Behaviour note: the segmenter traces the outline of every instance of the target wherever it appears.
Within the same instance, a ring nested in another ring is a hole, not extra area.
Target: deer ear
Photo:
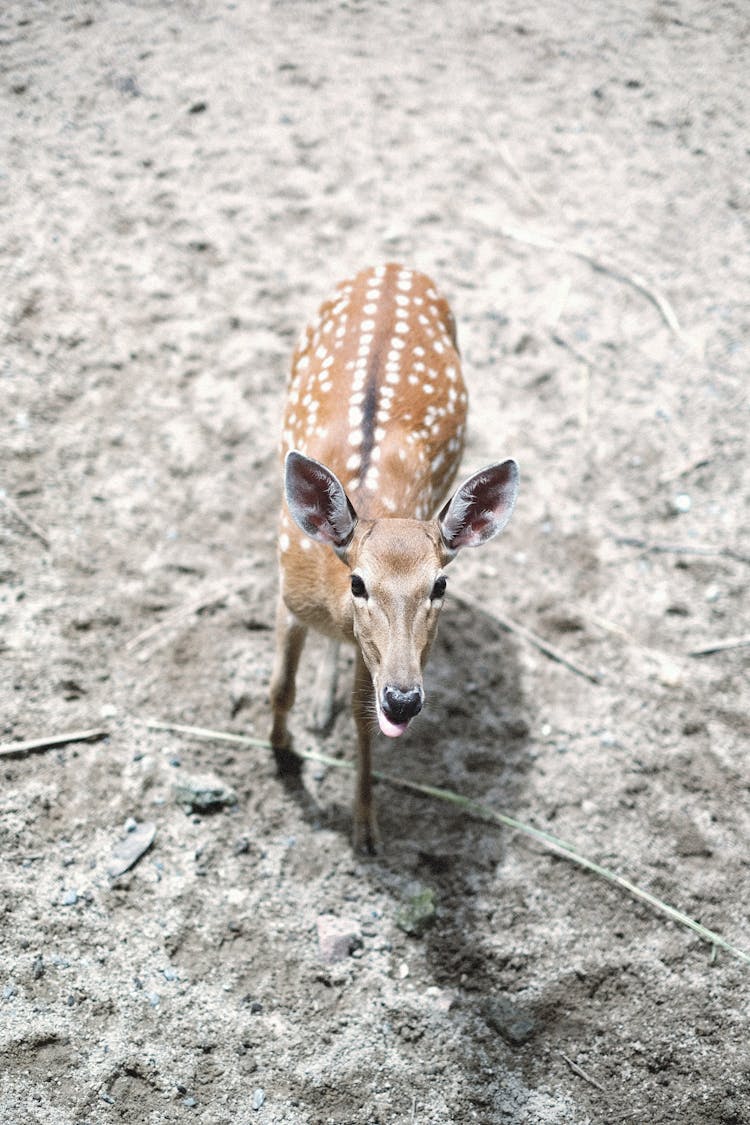
[[[321,463],[292,449],[287,455],[285,462],[285,494],[290,513],[297,524],[310,538],[339,550],[348,545],[357,522],[356,513],[342,485],[334,473]]]
[[[475,547],[496,535],[505,527],[513,511],[519,484],[519,472],[517,463],[510,459],[486,467],[465,481],[439,514],[438,520],[443,541],[449,550],[456,551],[463,547]]]

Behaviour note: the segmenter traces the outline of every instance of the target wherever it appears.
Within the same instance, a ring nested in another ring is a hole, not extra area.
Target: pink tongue
[[[407,727],[408,723],[395,724],[388,719],[386,717],[380,709],[378,709],[378,720],[382,733],[388,737],[395,738],[403,734]]]

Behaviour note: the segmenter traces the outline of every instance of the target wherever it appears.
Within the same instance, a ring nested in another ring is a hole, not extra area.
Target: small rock
[[[32,978],[35,980],[39,980],[44,976],[45,970],[44,960],[42,955],[38,954],[34,960],[32,967]]]
[[[61,904],[64,906],[74,906],[78,901],[78,894],[73,888],[65,892],[61,900]]]
[[[344,959],[351,954],[353,950],[362,944],[361,930],[358,922],[350,918],[338,918],[329,914],[323,914],[318,917],[316,922],[320,955],[322,960],[328,965]]]
[[[203,776],[184,777],[174,787],[174,796],[177,803],[188,813],[203,813],[217,811],[237,804],[237,797],[235,792],[214,775],[201,775]]]
[[[107,872],[112,878],[116,878],[130,869],[146,852],[151,846],[156,834],[156,825],[152,822],[146,822],[139,825],[134,821],[131,829],[129,820],[125,825],[128,835],[113,847],[107,866]]]
[[[430,888],[423,887],[409,899],[396,916],[396,925],[410,936],[419,937],[436,921],[436,908],[434,891]]]
[[[692,506],[691,496],[686,493],[679,493],[673,497],[671,504],[672,509],[675,514],[681,514],[689,512]]]
[[[265,1099],[265,1092],[263,1088],[256,1088],[253,1093],[251,1102],[251,1106],[254,1111],[258,1111],[264,1103]]]
[[[481,1011],[484,1018],[488,1025],[500,1035],[510,1046],[520,1046],[529,1041],[536,1029],[534,1020],[505,997],[492,997],[484,1001]]]

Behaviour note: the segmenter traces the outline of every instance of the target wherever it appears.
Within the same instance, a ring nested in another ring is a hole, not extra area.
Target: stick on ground
[[[544,653],[548,657],[565,666],[571,671],[595,684],[600,684],[602,680],[601,676],[573,660],[560,650],[526,627],[501,614],[453,585],[450,594],[456,601],[489,618],[506,630],[521,637]]]
[[[41,528],[25,514],[15,501],[10,498],[4,490],[0,489],[0,501],[17,520],[49,549],[50,545],[50,541],[45,531]]]
[[[688,655],[696,657],[735,649],[748,646],[750,645],[750,634],[738,637],[722,639],[718,639],[707,643],[698,648],[691,650]]]
[[[88,730],[48,736],[33,740],[0,745],[0,757],[7,757],[22,756],[72,743],[95,741],[105,738],[109,735],[109,731],[102,729]]]
[[[666,298],[637,274],[629,272],[618,266],[607,264],[588,252],[576,247],[567,245],[543,235],[511,227],[501,227],[500,232],[504,237],[543,249],[566,253],[587,262],[595,271],[603,273],[634,288],[656,307],[665,323],[678,339],[684,340],[684,335],[672,307]]]
[[[549,833],[502,813],[453,791],[412,781],[373,770],[373,778],[397,787],[458,806],[468,814],[486,822],[500,824],[529,836],[562,858],[567,859],[626,891],[658,912],[692,931],[715,949],[720,947],[750,965],[750,955],[685,914],[611,870],[598,864],[577,852],[575,848]],[[175,725],[162,721],[148,720],[143,723],[149,728],[186,734],[206,740],[221,741],[272,749],[269,741],[206,729]],[[295,750],[299,758],[338,769],[354,770],[354,763],[310,751]]]

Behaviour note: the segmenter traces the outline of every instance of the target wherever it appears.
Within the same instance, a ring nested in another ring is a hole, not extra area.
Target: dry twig
[[[189,603],[171,610],[160,620],[130,639],[125,646],[126,652],[133,652],[150,639],[166,632],[170,627],[177,626],[192,616],[221,603],[233,593],[238,593],[250,585],[250,579],[244,579],[241,583],[224,584],[206,591]],[[167,640],[163,638],[148,651],[140,656],[145,661]]]
[[[596,684],[600,684],[603,677],[574,661],[560,650],[526,627],[501,614],[468,594],[452,585],[450,594],[456,601],[489,618],[498,624],[502,628],[519,636],[540,650],[551,659],[560,663],[576,674]]]
[[[44,530],[26,515],[13,499],[12,500],[4,490],[0,489],[0,501],[17,520],[27,528],[34,536],[40,540],[48,550],[50,547],[50,541],[48,536]]]
[[[722,557],[745,563],[750,563],[750,556],[744,554],[729,547],[710,547],[702,545],[673,544],[663,543],[652,543],[642,538],[637,537],[623,536],[610,532],[610,536],[617,545],[637,548],[646,553],[668,553],[682,555],[694,555],[706,557]]]
[[[639,292],[656,307],[665,323],[677,338],[684,342],[684,336],[674,311],[666,298],[637,274],[631,273],[618,266],[605,263],[588,252],[576,247],[555,241],[547,236],[521,230],[517,228],[504,226],[500,228],[500,232],[504,237],[543,249],[566,253],[586,262],[596,271],[607,275],[630,286]]]
[[[559,1054],[575,1074],[594,1087],[603,1093],[607,1093],[606,1088],[591,1076],[581,1067],[576,1063],[564,1052],[560,1051]]]
[[[48,736],[28,741],[0,745],[0,757],[24,756],[31,753],[78,742],[96,741],[109,736],[109,731],[102,729],[93,729],[65,734]]]
[[[693,919],[615,872],[598,864],[579,853],[575,848],[549,833],[492,809],[488,806],[450,790],[412,781],[374,770],[373,777],[390,785],[455,805],[469,815],[489,823],[500,824],[529,836],[560,857],[567,859],[626,891],[631,895],[677,923],[691,930],[702,940],[710,944],[714,949],[721,948],[750,964],[750,955]],[[272,749],[269,741],[201,728],[179,727],[165,722],[152,720],[144,722],[149,729],[171,730],[208,740],[223,741]],[[295,749],[294,752],[299,758],[338,769],[354,770],[354,763],[310,751]]]
[[[688,655],[695,657],[726,651],[748,646],[750,645],[750,634],[738,637],[722,639],[718,639],[707,643],[700,647],[689,651]]]

